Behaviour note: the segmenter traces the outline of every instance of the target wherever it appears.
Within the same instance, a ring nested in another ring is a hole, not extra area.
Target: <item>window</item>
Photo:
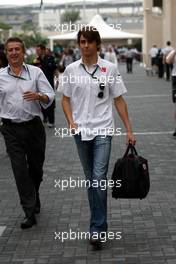
[[[163,8],[163,0],[153,0],[153,7],[157,7],[161,9]]]

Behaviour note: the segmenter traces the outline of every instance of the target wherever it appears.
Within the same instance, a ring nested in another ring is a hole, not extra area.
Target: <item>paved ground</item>
[[[27,231],[22,231],[19,226],[24,214],[19,205],[19,201],[8,157],[5,151],[2,137],[0,135],[0,264],[65,264],[176,264],[176,177],[175,172],[176,142],[172,137],[172,132],[175,126],[173,119],[173,107],[170,95],[170,83],[163,80],[159,80],[155,77],[147,77],[142,69],[136,66],[133,75],[126,75],[124,66],[120,68],[128,89],[128,96],[126,96],[134,129],[137,134],[137,148],[140,153],[149,160],[151,183],[151,189],[147,198],[141,201],[137,200],[112,200],[109,190],[108,208],[109,230],[115,233],[121,231],[121,240],[113,239],[100,251],[92,251],[91,247],[85,239],[67,240],[62,243],[57,236],[59,232],[67,232],[71,230],[77,232],[86,232],[89,221],[89,209],[85,189],[77,188],[67,189],[63,191],[57,186],[55,180],[72,178],[77,179],[82,177],[82,171],[73,140],[68,137],[63,139],[56,137],[53,130],[47,128],[47,148],[44,181],[41,187],[42,212],[38,217],[38,225]],[[123,154],[125,147],[125,136],[114,137],[109,170],[110,177],[115,160]],[[57,95],[58,101],[56,123],[57,129],[65,126],[66,124],[60,105],[60,96]],[[121,124],[116,117],[116,126],[121,128]]]

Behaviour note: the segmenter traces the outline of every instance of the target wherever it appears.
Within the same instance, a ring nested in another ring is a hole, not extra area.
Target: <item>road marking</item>
[[[0,236],[1,236],[6,228],[6,226],[0,226]]]
[[[124,97],[129,98],[149,98],[156,97],[154,98],[159,97],[170,97],[170,95],[164,94],[152,94],[154,95],[150,94],[152,95],[136,95],[132,96],[128,95]]]
[[[164,94],[154,94],[152,95],[125,95],[125,98],[135,98],[133,99],[138,98],[154,98],[161,97],[159,98],[164,97],[170,97],[170,95]],[[57,100],[55,101],[61,101],[62,99],[63,98],[59,96],[59,97],[54,98]]]
[[[127,80],[123,82],[126,84],[131,84],[136,83],[134,84],[139,83],[144,84],[144,81],[130,81],[132,80],[128,81]]]
[[[173,134],[173,131],[166,131],[156,132],[152,131],[154,132],[133,132],[133,134],[138,135],[164,135]],[[126,133],[122,133],[121,135],[126,135]]]

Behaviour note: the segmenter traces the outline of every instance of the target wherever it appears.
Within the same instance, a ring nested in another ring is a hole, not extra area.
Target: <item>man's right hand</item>
[[[69,124],[69,128],[72,135],[78,134],[77,133],[78,125],[75,123],[73,122]]]

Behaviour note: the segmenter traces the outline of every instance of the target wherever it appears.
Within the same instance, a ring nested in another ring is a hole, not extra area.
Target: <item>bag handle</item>
[[[133,146],[130,142],[127,147],[126,151],[123,157],[123,159],[126,158],[129,152],[130,150],[132,154],[138,155],[138,154],[134,146],[134,144]]]

